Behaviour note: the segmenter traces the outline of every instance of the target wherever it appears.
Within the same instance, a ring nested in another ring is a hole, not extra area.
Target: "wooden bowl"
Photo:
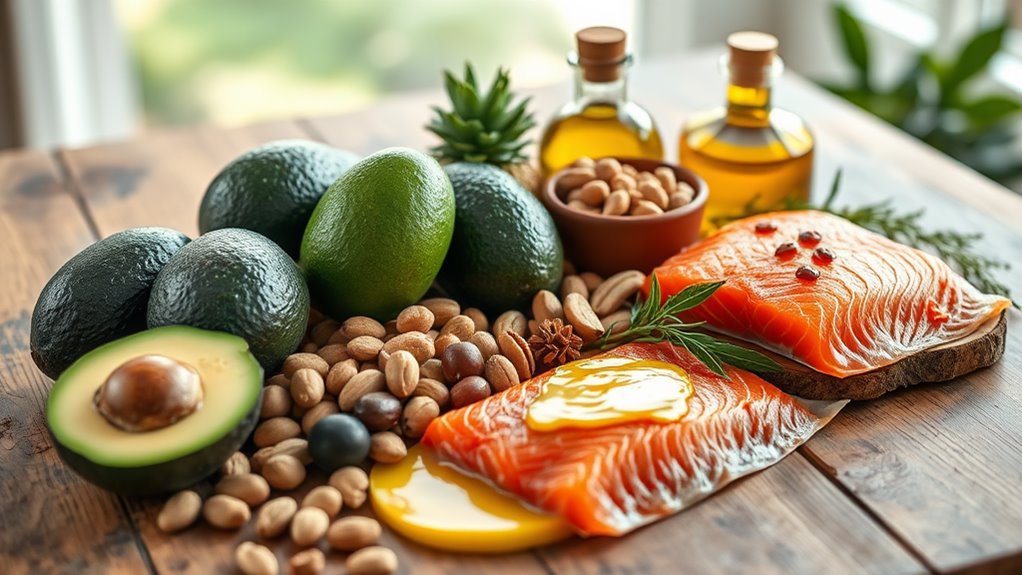
[[[565,198],[569,190],[558,190],[558,181],[564,170],[547,179],[542,194],[542,200],[554,219],[564,246],[565,255],[579,270],[592,271],[605,277],[624,270],[635,269],[648,273],[665,260],[698,240],[708,191],[707,183],[692,171],[671,163],[647,159],[617,157],[618,162],[631,165],[641,172],[652,172],[663,165],[674,170],[677,181],[688,183],[696,192],[690,204],[660,214],[644,216],[611,216],[580,211],[567,206]]]

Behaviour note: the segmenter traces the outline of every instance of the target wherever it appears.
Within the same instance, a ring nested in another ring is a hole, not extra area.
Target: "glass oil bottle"
[[[751,209],[760,211],[782,206],[786,200],[809,200],[814,152],[814,140],[805,123],[796,114],[770,106],[772,85],[783,69],[783,63],[776,55],[778,43],[774,36],[757,32],[739,32],[728,36],[729,53],[722,58],[722,67],[728,79],[726,107],[693,115],[684,125],[679,142],[680,163],[703,177],[708,183],[709,195],[704,218],[703,233],[711,232],[723,222],[742,215]]]
[[[662,160],[664,152],[660,136],[649,113],[637,104],[628,100],[626,90],[627,70],[632,60],[626,49],[626,33],[620,29],[609,27],[590,27],[576,33],[577,51],[569,54],[568,62],[575,70],[575,99],[563,107],[547,125],[540,144],[540,165],[545,176],[571,164],[581,156],[596,158],[607,156],[638,157]]]

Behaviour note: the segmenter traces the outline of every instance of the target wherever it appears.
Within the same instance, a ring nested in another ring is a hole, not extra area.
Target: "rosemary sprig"
[[[702,304],[719,288],[723,285],[724,281],[695,284],[670,297],[661,305],[661,290],[658,277],[653,273],[649,295],[645,300],[638,298],[632,308],[629,328],[612,335],[613,325],[602,338],[586,345],[583,349],[604,349],[629,342],[645,342],[654,343],[666,341],[686,349],[716,374],[727,377],[723,364],[754,371],[778,371],[782,368],[777,363],[760,353],[743,347],[719,340],[711,335],[693,330],[705,322],[685,322],[679,318],[678,314]]]
[[[846,219],[862,227],[883,235],[894,241],[931,252],[946,262],[967,280],[982,291],[1010,298],[1010,288],[996,278],[995,270],[1010,270],[1010,264],[1000,259],[989,257],[978,252],[977,244],[983,237],[981,233],[964,233],[952,230],[927,231],[920,222],[925,210],[897,213],[890,199],[853,208],[849,206],[839,207],[835,205],[842,177],[842,171],[838,169],[829,192],[823,203],[818,205],[798,200],[786,200],[780,205],[765,209],[757,207],[757,197],[748,202],[740,216],[714,220],[718,227],[730,221],[765,212],[809,209],[827,212]]]

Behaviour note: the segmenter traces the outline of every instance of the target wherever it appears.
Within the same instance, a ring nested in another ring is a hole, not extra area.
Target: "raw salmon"
[[[538,432],[526,423],[527,410],[541,393],[552,371],[477,403],[449,412],[429,425],[422,441],[443,462],[482,478],[534,507],[564,516],[581,535],[619,535],[673,513],[713,493],[732,480],[774,464],[807,439],[836,413],[845,402],[817,402],[797,400],[751,373],[727,367],[728,379],[715,375],[684,349],[665,344],[626,344],[595,358],[628,358],[669,362],[688,372],[693,388],[686,413],[674,422],[639,421],[594,428],[567,428]]]
[[[798,361],[821,373],[843,378],[881,368],[922,350],[965,337],[1011,304],[1007,298],[981,293],[938,258],[890,240],[833,215],[815,211],[792,211],[764,214],[733,222],[706,240],[673,257],[655,270],[664,299],[695,283],[726,280],[707,302],[681,315],[688,321],[705,321],[710,329],[748,341]]]

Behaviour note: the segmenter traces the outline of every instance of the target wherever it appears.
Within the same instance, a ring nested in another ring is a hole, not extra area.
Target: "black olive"
[[[325,417],[314,425],[308,436],[309,450],[315,464],[328,473],[345,466],[362,464],[368,455],[370,447],[370,435],[365,425],[355,417],[347,414],[334,414]]]

